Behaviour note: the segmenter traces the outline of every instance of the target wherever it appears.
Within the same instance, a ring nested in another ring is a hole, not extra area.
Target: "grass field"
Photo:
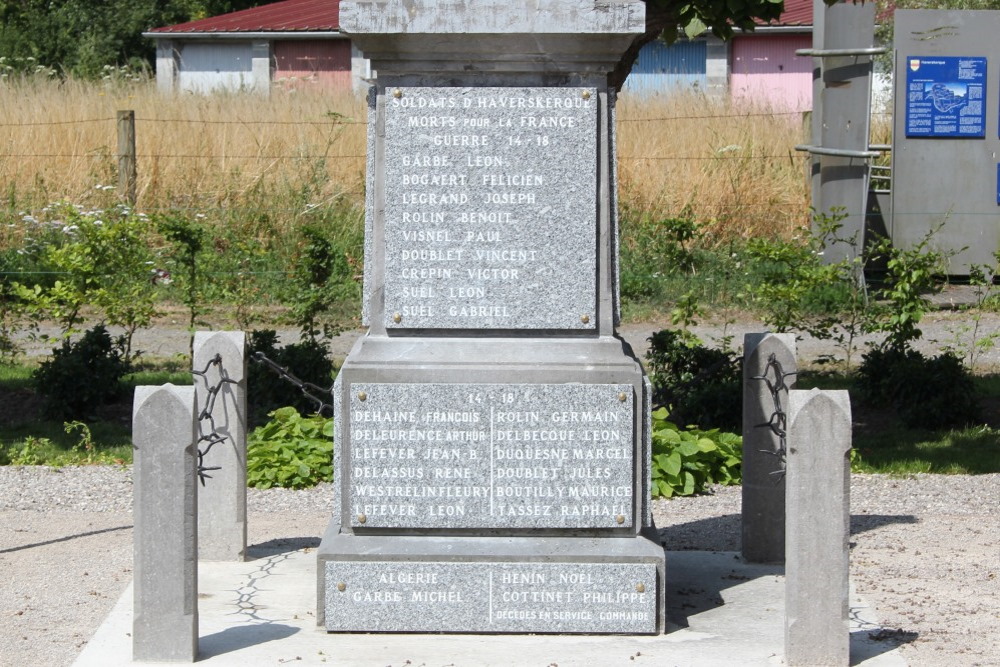
[[[241,94],[161,97],[152,83],[117,83],[29,79],[5,83],[0,100],[0,185],[8,210],[31,210],[60,199],[97,207],[116,201],[117,166],[116,111],[130,109],[136,112],[138,208],[149,211],[178,207],[210,215],[215,211],[266,211],[282,225],[295,225],[295,214],[305,207],[359,204],[363,198],[366,108],[362,98],[313,90],[274,90],[267,99]],[[707,224],[707,239],[715,244],[750,235],[789,236],[809,219],[804,155],[792,149],[804,139],[802,114],[770,114],[767,110],[734,108],[728,103],[692,93],[665,98],[639,99],[622,96],[618,108],[619,175],[623,216],[642,224],[654,224],[660,219],[685,215]]]

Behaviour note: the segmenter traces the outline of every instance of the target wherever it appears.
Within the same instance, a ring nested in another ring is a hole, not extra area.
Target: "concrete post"
[[[251,43],[251,66],[252,82],[251,87],[254,92],[269,97],[271,85],[271,42],[264,40],[258,40]]]
[[[194,387],[177,387],[169,384],[162,387],[141,386],[136,388],[133,408],[134,482],[134,548],[133,659],[138,661],[194,662],[198,649],[197,568],[196,400]]]
[[[822,0],[814,0],[813,53],[821,53],[814,62],[813,110],[813,146],[838,151],[842,154],[814,154],[812,205],[817,214],[830,215],[836,207],[843,216],[838,236],[848,241],[829,243],[823,255],[823,261],[832,264],[846,259],[855,260],[864,247],[870,160],[866,155],[869,147],[870,131],[872,55],[863,53],[874,48],[875,3],[838,3],[830,6]],[[853,53],[836,55],[840,50]],[[814,220],[814,232],[818,231]]]
[[[369,80],[372,75],[370,63],[359,49],[352,42],[351,49],[351,73],[352,89],[355,94],[361,95],[368,91],[370,85]]]
[[[782,474],[781,439],[772,428],[761,426],[780,419],[768,382],[780,389],[782,378],[777,376],[777,367],[769,366],[769,359],[773,356],[784,374],[784,385],[790,387],[794,384],[796,367],[796,347],[794,334],[751,333],[744,336],[742,504],[742,553],[746,561],[754,563],[781,563],[785,556],[785,485]],[[782,410],[787,411],[788,388],[779,390],[778,397]],[[780,429],[786,425],[775,421],[775,426]],[[758,378],[766,376],[767,382]]]
[[[202,438],[216,434],[216,442],[209,447],[211,440],[202,440],[199,447],[204,454],[202,464],[207,467],[219,468],[206,473],[210,476],[200,490],[198,519],[199,539],[199,559],[217,561],[241,561],[245,559],[247,539],[246,508],[247,503],[246,458],[246,341],[244,332],[195,332],[193,366],[199,398],[199,433]]]
[[[847,391],[814,391],[790,391],[786,487],[787,492],[785,659],[787,665],[849,665],[849,503],[851,431],[850,399]]]
[[[177,88],[177,78],[178,72],[175,45],[173,40],[156,40],[156,83],[158,92],[162,94],[173,94]]]

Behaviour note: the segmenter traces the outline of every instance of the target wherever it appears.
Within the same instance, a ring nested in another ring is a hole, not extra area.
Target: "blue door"
[[[706,65],[707,45],[705,41],[699,40],[693,41],[681,40],[669,46],[658,40],[648,44],[643,47],[635,64],[625,83],[624,89],[634,94],[648,95],[659,93],[667,93],[679,90],[704,90],[706,83]]]

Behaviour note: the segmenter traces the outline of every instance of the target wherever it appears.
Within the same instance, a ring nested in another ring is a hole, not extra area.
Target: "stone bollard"
[[[790,391],[786,486],[787,490],[787,519],[785,585],[785,659],[787,665],[849,665],[849,506],[851,430],[851,411],[848,391],[814,391]]]
[[[197,467],[196,447],[197,431],[195,387],[159,386],[136,387],[133,410],[134,482],[134,547],[133,660],[140,661],[193,662],[197,655],[198,640],[197,585]]]
[[[781,563],[785,556],[785,486],[782,475],[781,446],[780,438],[771,428],[760,426],[777,419],[774,398],[766,381],[757,378],[766,377],[771,384],[780,387],[781,378],[777,376],[777,367],[768,364],[772,354],[785,375],[783,384],[789,387],[794,384],[796,367],[795,338],[793,334],[752,333],[744,336],[743,404],[742,519],[742,553],[745,560],[752,563]],[[777,394],[784,410],[787,405],[788,389],[783,387]]]
[[[204,453],[202,465],[216,469],[206,472],[209,476],[200,490],[198,519],[199,541],[199,559],[214,561],[244,561],[247,541],[246,507],[247,503],[246,386],[246,341],[244,332],[195,332],[193,368],[196,373],[195,382],[199,397],[199,429],[202,437],[215,433],[220,438],[209,447],[210,441],[202,441],[198,447]],[[210,391],[216,388],[219,392],[213,397]],[[222,362],[213,363],[218,356]]]

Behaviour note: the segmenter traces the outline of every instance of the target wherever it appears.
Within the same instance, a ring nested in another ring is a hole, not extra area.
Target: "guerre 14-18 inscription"
[[[656,631],[656,565],[640,563],[460,563],[383,561],[363,563],[326,561],[327,630],[339,631],[402,631],[602,633],[651,633]]]
[[[593,329],[596,325],[595,306],[597,191],[597,90],[588,88],[400,88],[389,90],[385,108],[385,324],[387,328],[474,329]]]
[[[349,424],[349,519],[352,527],[387,528],[624,528],[633,526],[634,485],[633,388],[627,384],[554,384],[550,385],[357,383],[351,385]]]

